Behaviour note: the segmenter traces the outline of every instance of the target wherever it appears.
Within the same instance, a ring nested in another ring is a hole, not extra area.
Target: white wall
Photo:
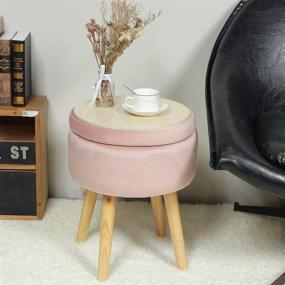
[[[183,192],[182,196],[184,200],[208,202],[240,201],[250,203],[273,203],[279,201],[253,188],[232,175],[225,172],[214,172],[208,167],[209,153],[204,88],[206,68],[211,50],[215,40],[222,26],[230,12],[238,2],[234,0],[161,1],[142,1],[145,8],[157,11],[163,9],[163,15],[147,28],[143,37],[139,39],[119,60],[115,66],[114,71],[118,93],[125,94],[121,86],[124,82],[133,87],[149,86],[159,89],[164,97],[172,98],[186,104],[196,113],[199,136],[199,170],[196,178],[191,187]],[[31,31],[32,35],[33,65],[33,84],[34,94],[47,95],[49,102],[49,183],[51,195],[61,197],[80,197],[81,193],[68,174],[67,158],[68,115],[73,106],[79,102],[90,98],[91,94],[90,88],[96,77],[97,71],[88,40],[86,39],[85,24],[91,17],[99,18],[99,11],[100,1],[40,1],[0,0],[0,14],[4,15],[7,30],[18,30]]]

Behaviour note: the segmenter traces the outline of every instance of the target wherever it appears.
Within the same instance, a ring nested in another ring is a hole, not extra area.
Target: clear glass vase
[[[106,80],[102,80],[102,82],[100,88],[99,96],[97,98],[96,102],[96,106],[101,107],[110,107],[114,106],[115,86],[115,84],[111,74],[104,74],[104,78],[108,79]]]

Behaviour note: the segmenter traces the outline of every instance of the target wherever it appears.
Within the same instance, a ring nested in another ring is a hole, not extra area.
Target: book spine
[[[0,38],[0,105],[10,105],[11,103],[11,41],[9,40],[1,40]]]
[[[11,65],[12,75],[12,105],[17,106],[24,106],[25,104],[25,46],[24,42],[16,41],[12,41],[12,61]]]

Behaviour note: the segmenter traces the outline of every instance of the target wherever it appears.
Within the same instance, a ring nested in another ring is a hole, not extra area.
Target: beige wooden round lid
[[[88,101],[81,103],[74,108],[70,115],[70,125],[73,132],[85,138],[96,142],[115,145],[132,146],[141,146],[160,145],[172,143],[182,140],[192,135],[195,131],[195,122],[194,115],[191,110],[181,103],[166,99],[160,99],[169,105],[169,109],[161,114],[151,117],[142,117],[133,115],[125,111],[122,106],[125,97],[115,97],[115,105],[112,107],[96,107]]]

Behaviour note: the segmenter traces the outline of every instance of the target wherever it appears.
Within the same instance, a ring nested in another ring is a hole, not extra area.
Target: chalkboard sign
[[[32,171],[10,171],[2,170],[0,173],[0,215],[25,215],[32,216],[37,214],[36,211],[36,173]]]
[[[31,165],[35,164],[35,143],[29,142],[0,142],[0,163],[3,164],[27,164]]]

